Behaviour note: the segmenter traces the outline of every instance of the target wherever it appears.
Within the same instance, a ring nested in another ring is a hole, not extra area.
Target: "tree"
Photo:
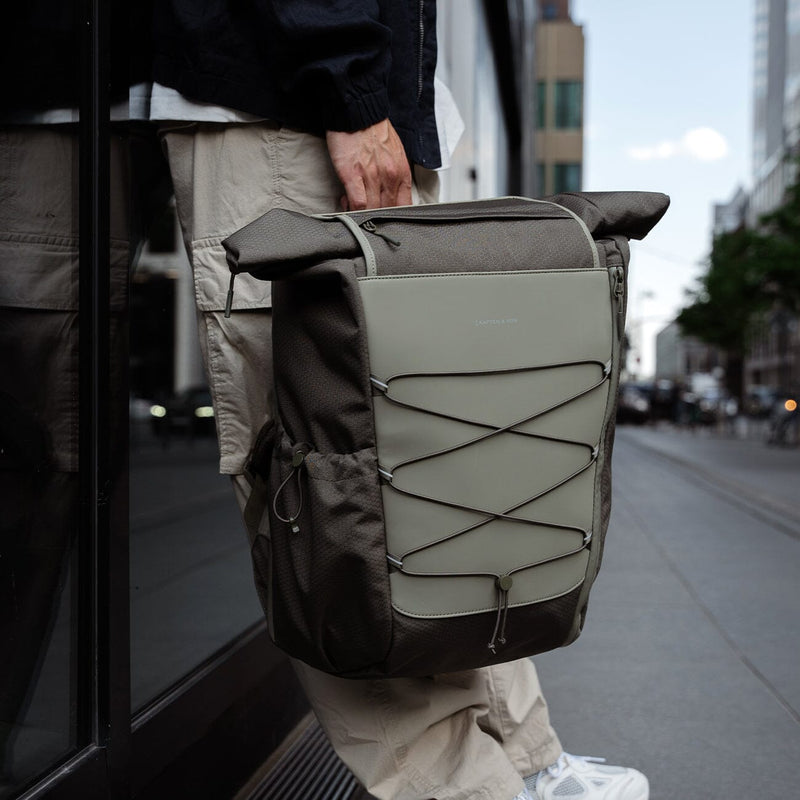
[[[761,292],[762,276],[755,253],[758,247],[758,234],[745,228],[741,228],[732,232],[718,235],[714,240],[707,271],[698,281],[698,286],[687,293],[691,302],[678,314],[677,321],[684,335],[694,336],[725,351],[727,358],[726,381],[729,390],[738,397],[742,395],[742,371],[749,328],[757,311],[765,307],[766,303]]]
[[[714,239],[706,273],[698,281],[698,285],[687,293],[690,301],[676,319],[684,334],[694,336],[725,351],[728,356],[728,389],[741,397],[743,363],[750,329],[754,322],[772,309],[800,313],[800,178],[787,189],[784,201],[776,210],[762,217],[758,231],[742,227],[734,231],[721,234]]]
[[[760,218],[760,235],[757,254],[762,263],[765,292],[784,308],[795,313],[800,312],[800,158],[795,160],[796,168],[796,180],[787,190],[782,204],[772,212]]]

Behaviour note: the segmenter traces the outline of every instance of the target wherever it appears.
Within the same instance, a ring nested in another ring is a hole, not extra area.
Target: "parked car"
[[[154,403],[150,408],[151,425],[154,434],[166,440],[175,435],[183,435],[191,438],[199,436],[216,436],[214,411],[210,391],[206,386],[197,386],[185,390],[174,395],[162,403]]]
[[[736,400],[730,397],[721,387],[709,387],[696,395],[696,421],[705,425],[710,425],[729,420],[736,416],[738,409]]]
[[[666,379],[659,379],[654,382],[650,396],[651,408],[651,420],[657,420],[676,421],[678,414],[679,386],[673,381]]]
[[[644,424],[649,420],[651,411],[651,403],[647,391],[644,387],[634,384],[622,384],[620,388],[616,419],[618,423]]]
[[[777,389],[764,385],[753,385],[748,389],[744,399],[744,413],[751,417],[762,418],[769,417],[777,400]]]

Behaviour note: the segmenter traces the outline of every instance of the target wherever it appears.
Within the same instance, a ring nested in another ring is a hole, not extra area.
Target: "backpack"
[[[409,677],[457,671],[525,657],[572,643],[583,627],[590,588],[600,566],[611,501],[611,455],[625,313],[629,238],[643,238],[667,210],[668,197],[653,193],[565,193],[546,200],[511,198],[312,216],[275,208],[224,241],[233,280],[240,271],[272,282],[275,415],[259,434],[248,467],[254,491],[244,515],[251,537],[255,580],[273,641],[286,652],[316,668],[343,677]]]

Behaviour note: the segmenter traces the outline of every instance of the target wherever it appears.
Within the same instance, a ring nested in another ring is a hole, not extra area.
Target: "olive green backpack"
[[[661,193],[566,193],[546,200],[514,198],[310,216],[277,208],[225,240],[231,271],[273,281],[273,334],[275,417],[260,433],[249,464],[254,493],[247,510],[256,582],[273,639],[282,649],[316,668],[345,677],[419,676],[472,668],[528,656],[571,643],[582,629],[590,588],[600,565],[611,502],[611,455],[626,298],[628,238],[642,238],[663,215],[670,201]]]

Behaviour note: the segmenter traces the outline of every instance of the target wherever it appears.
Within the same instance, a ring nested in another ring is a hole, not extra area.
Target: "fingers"
[[[411,204],[411,171],[403,147],[396,132],[387,119],[366,129],[350,133],[329,131],[326,135],[331,160],[345,191],[347,210],[357,210]]]

